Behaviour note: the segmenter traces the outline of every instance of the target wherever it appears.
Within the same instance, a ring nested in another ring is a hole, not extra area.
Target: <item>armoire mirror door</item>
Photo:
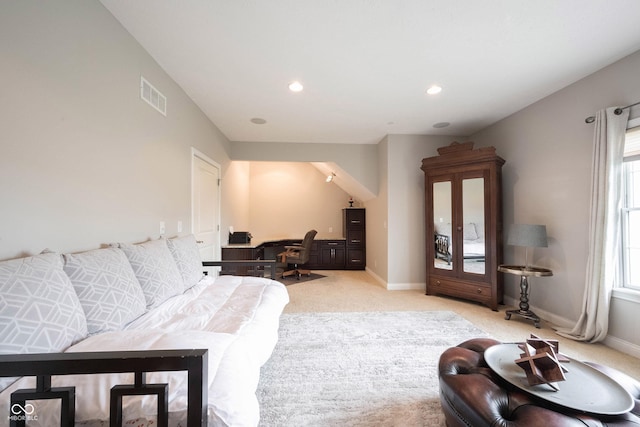
[[[445,270],[451,270],[454,268],[453,249],[453,237],[452,226],[453,222],[452,213],[452,180],[441,180],[433,182],[432,186],[433,196],[433,212],[434,234],[435,257],[433,258],[434,268]]]
[[[462,268],[465,273],[481,275],[485,275],[486,270],[485,261],[485,255],[487,252],[485,236],[485,193],[484,189],[485,183],[484,177],[475,177],[462,179],[462,225],[463,253]]]

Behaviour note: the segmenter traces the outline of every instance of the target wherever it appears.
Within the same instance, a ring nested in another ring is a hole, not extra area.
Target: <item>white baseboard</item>
[[[614,349],[624,353],[628,354],[637,358],[640,358],[640,346],[618,338],[608,335],[603,342],[607,346]]]
[[[379,276],[367,267],[365,267],[365,270],[383,287],[388,290],[419,290],[426,291],[426,286],[424,282],[420,283],[389,283],[385,280]]]
[[[365,267],[365,271],[377,281],[379,285],[380,285],[385,288],[387,288],[387,284],[386,280],[385,280],[372,271],[369,267]]]
[[[608,335],[602,343],[606,346],[640,359],[640,346],[610,335]],[[547,321],[560,328],[573,328],[575,321],[553,314],[534,306],[530,306],[531,311],[535,312],[539,317]],[[505,304],[518,307],[520,301],[505,295],[504,299]]]
[[[423,283],[388,283],[387,285],[387,289],[390,290],[419,290],[426,291],[425,284]]]
[[[640,346],[613,336],[608,335],[602,343],[611,348],[640,359]],[[549,322],[554,326],[560,328],[572,328],[576,322],[564,317],[554,314],[535,306],[530,306],[530,309],[534,312],[541,318]],[[380,285],[388,290],[417,290],[426,291],[425,283],[388,283],[383,279],[367,267],[366,270]],[[519,300],[508,296],[504,296],[504,304],[518,308]]]
[[[369,267],[365,267],[365,271],[371,275],[382,287],[389,291],[401,291],[426,290],[424,283],[389,283],[381,277],[369,269]]]

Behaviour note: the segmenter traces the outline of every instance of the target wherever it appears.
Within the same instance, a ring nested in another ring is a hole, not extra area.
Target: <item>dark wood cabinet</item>
[[[343,231],[346,242],[346,258],[345,269],[365,269],[366,265],[366,221],[365,209],[361,208],[345,208],[343,211]]]
[[[312,244],[309,261],[305,264],[305,268],[313,270],[365,269],[366,262],[365,240],[366,236],[365,219],[365,208],[345,208],[343,218],[343,239],[315,239]],[[300,242],[300,240],[280,240],[276,241],[267,241],[256,246],[246,245],[229,245],[222,248],[222,260],[274,259],[281,252],[285,250],[285,246]],[[248,267],[238,267],[232,273],[247,273]]]
[[[334,270],[343,269],[345,266],[345,240],[323,240],[319,242],[320,263],[323,269]]]
[[[423,159],[421,168],[425,175],[426,239],[426,294],[431,295],[441,294],[476,301],[496,310],[503,297],[502,277],[498,273],[498,266],[502,260],[502,236],[503,230],[501,196],[501,169],[505,161],[496,154],[494,147],[473,148],[473,142],[460,143],[454,142],[449,146],[438,149],[438,156]]]

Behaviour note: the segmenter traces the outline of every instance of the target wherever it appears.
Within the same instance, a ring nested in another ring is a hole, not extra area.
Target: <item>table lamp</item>
[[[514,224],[509,227],[508,233],[507,244],[515,246],[525,246],[525,264],[521,266],[519,265],[500,265],[497,271],[521,276],[520,285],[521,293],[520,298],[519,309],[511,310],[507,310],[505,314],[505,319],[509,320],[513,314],[520,316],[533,321],[536,328],[540,328],[540,318],[529,309],[529,285],[527,277],[532,276],[539,277],[552,275],[552,271],[546,268],[534,267],[529,264],[528,249],[538,247],[548,247],[546,225],[518,224]]]
[[[507,243],[508,245],[521,246],[525,247],[525,269],[529,269],[530,266],[528,256],[528,252],[529,248],[538,247],[547,247],[548,245],[546,229],[546,225],[520,224],[512,224],[509,229]]]

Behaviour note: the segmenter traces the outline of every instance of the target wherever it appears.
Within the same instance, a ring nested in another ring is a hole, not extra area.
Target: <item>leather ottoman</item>
[[[601,371],[624,387],[634,397],[635,407],[626,414],[611,416],[597,416],[569,410],[535,398],[508,383],[494,373],[484,360],[484,351],[489,347],[501,343],[492,339],[478,338],[463,342],[457,346],[447,349],[441,356],[439,362],[439,380],[441,405],[444,412],[448,427],[519,426],[527,427],[574,426],[578,427],[617,426],[640,426],[640,382],[617,370],[590,362],[589,365]]]

